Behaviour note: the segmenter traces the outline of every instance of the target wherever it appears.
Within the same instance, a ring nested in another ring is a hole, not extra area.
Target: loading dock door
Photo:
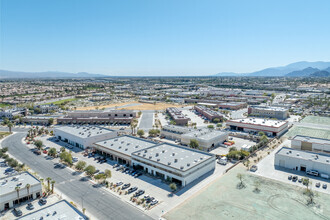
[[[301,150],[310,151],[312,151],[312,143],[304,142],[302,142],[301,145]]]
[[[302,165],[300,167],[300,171],[306,172],[306,166]]]

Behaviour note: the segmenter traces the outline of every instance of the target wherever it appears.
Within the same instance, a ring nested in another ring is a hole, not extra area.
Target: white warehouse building
[[[328,139],[317,138],[306,136],[300,135],[296,135],[291,141],[291,147],[295,149],[309,151],[315,152],[324,153],[330,154],[330,140]]]
[[[181,146],[171,144],[159,143],[131,136],[126,135],[101,141],[94,144],[94,147],[97,152],[103,155],[107,156],[121,164],[125,164],[132,166],[136,169],[142,169],[150,174],[164,179],[168,179],[181,185],[184,186],[203,176],[205,174],[214,170],[215,168],[215,155],[201,151]]]
[[[217,130],[206,128],[199,129],[189,128],[172,125],[167,125],[162,128],[160,135],[168,139],[181,141],[180,142],[184,145],[189,145],[191,140],[193,139],[197,140],[198,143],[202,150],[207,151],[211,150],[219,146],[229,139],[228,138],[229,133]]]
[[[81,149],[85,149],[88,147],[92,147],[93,143],[112,138],[117,136],[117,131],[95,126],[87,126],[73,125],[69,125],[67,126],[59,126],[55,127],[54,131],[55,137],[61,140]]]
[[[36,199],[42,195],[42,189],[41,182],[36,178],[28,172],[23,172],[16,175],[4,177],[0,179],[0,211],[6,210],[10,208],[19,203],[24,202],[31,199]],[[19,192],[18,194],[15,187],[19,187]],[[19,194],[19,200],[17,199]]]
[[[310,152],[288,148],[282,147],[275,155],[275,159],[274,164],[279,167],[306,172],[306,171],[313,170],[317,171],[321,174],[324,174],[330,176],[330,157],[329,155]]]
[[[201,147],[201,150],[208,151],[209,151],[219,146],[228,140],[228,132],[225,132],[217,130],[205,128],[206,129],[194,129],[194,131],[188,133],[181,136],[181,143],[188,146],[189,145],[191,140],[195,139],[199,143],[199,147]]]
[[[271,120],[258,118],[246,118],[244,119],[238,119],[230,120],[226,121],[227,126],[228,126],[233,130],[242,131],[256,134],[261,131],[265,133],[266,135],[271,136],[280,136],[285,133],[288,129],[288,121]]]
[[[180,185],[185,186],[190,183],[208,173],[213,171],[215,168],[215,155],[193,149],[171,144],[164,143],[157,145],[132,153],[132,162],[134,167],[140,167],[152,175],[157,176],[164,179],[168,179]]]

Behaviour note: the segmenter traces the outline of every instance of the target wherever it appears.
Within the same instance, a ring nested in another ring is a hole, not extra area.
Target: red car
[[[46,150],[43,151],[44,154],[48,154],[48,151]]]

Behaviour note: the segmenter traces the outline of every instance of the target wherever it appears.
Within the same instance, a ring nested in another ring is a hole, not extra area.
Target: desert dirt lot
[[[178,104],[160,103],[153,104],[147,103],[145,103],[134,101],[130,102],[116,103],[113,104],[96,106],[82,107],[77,108],[77,110],[92,110],[106,108],[112,108],[117,107],[117,109],[134,110],[164,110],[169,107],[181,107],[183,106]]]

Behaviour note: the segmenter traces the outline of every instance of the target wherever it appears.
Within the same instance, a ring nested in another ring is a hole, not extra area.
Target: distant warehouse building
[[[258,118],[247,118],[243,119],[239,119],[231,120],[226,121],[227,126],[228,126],[233,130],[242,131],[256,134],[261,131],[265,133],[266,135],[271,136],[280,136],[285,133],[288,129],[288,122],[286,121],[271,120]]]
[[[224,132],[216,130],[206,128],[200,129],[196,129],[190,128],[171,125],[167,125],[162,128],[160,135],[162,137],[164,137],[168,139],[180,141],[183,144],[188,146],[189,145],[191,140],[194,139],[199,143],[199,147],[203,150],[205,151],[209,151],[219,146],[228,140],[228,132]]]
[[[42,189],[41,182],[35,177],[28,172],[23,172],[16,175],[0,178],[0,212],[8,209],[23,202],[40,197],[42,194]],[[26,188],[27,184],[30,185],[29,189]],[[17,192],[16,187],[20,187]]]
[[[291,147],[298,150],[302,150],[316,152],[330,154],[330,140],[328,139],[316,138],[307,136],[297,135],[291,140]]]
[[[51,120],[50,121],[51,117],[53,121],[53,124],[56,124],[57,122],[57,117],[51,116],[27,116],[23,118],[22,119],[23,123],[37,125],[49,125]]]
[[[205,128],[206,129],[194,129],[194,131],[184,134],[181,137],[181,143],[185,145],[189,146],[191,140],[195,139],[198,143],[200,148],[205,151],[209,151],[219,146],[228,140],[228,132],[224,132],[222,131]]]
[[[66,126],[59,126],[55,127],[54,132],[55,137],[60,140],[64,141],[73,146],[77,147],[81,149],[85,149],[88,147],[92,147],[92,144],[96,142],[115,137],[117,136],[117,131],[112,130],[104,128],[93,126],[89,126],[70,125]]]
[[[248,107],[248,114],[252,116],[260,117],[275,118],[280,120],[284,120],[288,118],[289,116],[289,110],[285,108],[280,107],[268,106],[253,105]]]
[[[162,143],[158,143],[135,137],[126,135],[97,142],[93,145],[96,151],[101,154],[109,157],[117,161],[121,164],[126,164],[132,166],[136,169],[141,169],[150,174],[160,178],[170,180],[184,186],[203,176],[205,173],[212,172],[215,168],[215,155],[197,150],[176,145]]]
[[[245,102],[227,102],[225,103],[219,103],[218,106],[220,109],[223,109],[236,110],[241,109],[247,107],[247,103]]]
[[[166,109],[167,112],[171,117],[177,126],[178,125],[186,125],[190,119],[191,118],[186,117],[179,109],[174,107],[171,107]]]
[[[194,109],[208,119],[208,120],[213,121],[215,119],[220,119],[218,120],[222,121],[224,117],[220,112],[215,111],[211,109],[201,105],[198,105],[194,107]]]
[[[320,175],[324,174],[325,175],[330,176],[330,156],[328,155],[316,153],[309,152],[283,147],[275,154],[275,160],[274,162],[275,166],[276,166],[293,170],[303,171],[304,172],[312,170],[318,171]]]
[[[124,124],[130,124],[132,120],[132,119],[136,118],[137,114],[135,111],[129,110],[109,110],[105,111],[99,110],[95,110],[91,111],[78,111],[70,112],[65,116],[57,119],[57,123],[60,124],[107,124],[111,123]]]

